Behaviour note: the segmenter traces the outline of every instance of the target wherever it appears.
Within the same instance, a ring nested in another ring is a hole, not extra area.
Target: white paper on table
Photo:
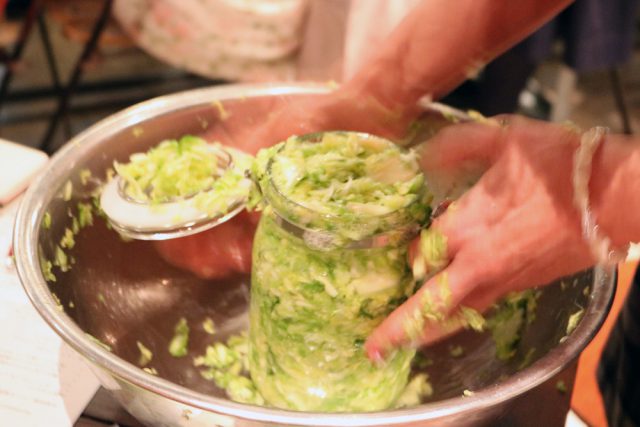
[[[5,260],[10,246],[12,227],[17,201],[0,211],[0,425],[5,426],[35,427],[48,426],[56,427],[73,425],[99,387],[98,381],[80,356],[62,342],[61,338],[44,322],[30,302],[19,282],[15,270],[7,267]]]
[[[24,190],[38,173],[44,168],[48,160],[48,156],[44,152],[0,138],[0,206],[7,204]]]

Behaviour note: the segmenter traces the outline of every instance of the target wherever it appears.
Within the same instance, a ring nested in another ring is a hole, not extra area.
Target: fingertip
[[[397,335],[393,331],[393,326],[394,322],[391,318],[387,318],[375,329],[367,339],[364,345],[364,348],[368,358],[374,363],[379,364],[384,362],[391,350],[400,344],[397,339]]]
[[[385,361],[385,354],[380,347],[376,343],[371,340],[367,340],[365,344],[365,352],[367,356],[371,362],[378,366],[383,364]]]
[[[470,291],[466,276],[460,272],[459,265],[454,261],[449,266],[428,280],[421,289],[393,312],[372,332],[365,343],[364,348],[369,359],[376,363],[387,358],[393,349],[403,346],[416,346],[437,341],[457,330],[460,326],[451,322],[450,315]]]
[[[372,362],[377,362],[385,360],[392,350],[403,345],[408,344],[410,340],[406,332],[406,326],[411,317],[411,313],[415,313],[417,308],[418,296],[417,293],[393,312],[379,325],[374,330],[367,339],[364,346],[367,355]]]

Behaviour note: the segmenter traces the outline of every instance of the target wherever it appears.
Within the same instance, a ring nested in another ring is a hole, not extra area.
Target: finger
[[[455,170],[464,165],[477,164],[488,166],[494,160],[504,129],[494,124],[471,122],[446,127],[420,147],[421,166],[424,171],[443,171]]]
[[[434,219],[430,228],[439,230],[447,239],[447,251],[450,259],[457,257],[460,250],[471,243],[482,244],[488,242],[487,235],[500,221],[500,210],[495,209],[496,202],[493,194],[487,190],[486,182],[493,179],[493,170],[489,170],[481,177],[475,185],[456,200],[450,203],[446,210]]]
[[[235,273],[249,273],[251,265],[252,238],[255,229],[254,218],[250,215],[244,212],[230,220],[211,229],[189,236],[155,242],[155,247],[163,259],[170,264],[179,268],[185,269],[204,279],[220,279]]]
[[[480,313],[485,313],[489,308],[493,306],[498,299],[503,296],[501,292],[497,292],[490,287],[483,287],[470,292],[461,302],[459,307],[450,309],[448,318],[441,322],[425,322],[425,326],[420,336],[410,343],[417,347],[433,344],[449,337],[468,327],[462,316],[457,316],[458,310],[460,306],[471,308]],[[377,359],[376,350],[372,349],[368,354],[373,360]],[[402,341],[398,340],[395,346],[402,345]],[[383,354],[379,349],[377,354]],[[374,345],[368,343],[366,345]]]
[[[419,346],[423,346],[433,344],[459,332],[459,331],[468,327],[461,316],[450,316],[447,322],[440,324],[436,323],[426,325],[422,335],[415,344]],[[489,288],[482,287],[473,291],[461,301],[461,306],[468,307],[473,309],[480,313],[485,313],[497,300],[501,295],[493,291]],[[455,313],[459,310],[454,309],[451,313]]]
[[[392,350],[401,346],[412,345],[419,343],[427,327],[431,328],[439,325],[443,332],[455,328],[455,324],[450,325],[446,322],[454,307],[458,307],[471,290],[471,284],[468,279],[463,266],[461,266],[454,260],[448,267],[426,282],[419,291],[399,307],[376,328],[368,338],[365,344],[365,350],[369,358],[373,360],[382,360]]]
[[[466,237],[465,231],[459,228],[468,222],[467,218],[468,214],[467,203],[460,205],[458,201],[450,203],[432,221],[427,231],[428,235],[439,238],[444,241],[444,248],[445,260],[425,259],[423,256],[423,261],[427,264],[440,264],[440,268],[448,263],[456,257],[457,253],[461,248],[464,242],[463,238]],[[427,243],[423,241],[425,232],[423,231],[420,238],[415,240],[410,246],[410,265],[413,265],[414,259],[419,256],[422,256],[421,249],[421,245]],[[433,269],[430,271],[424,271],[429,275],[434,273]],[[427,270],[430,265],[424,265]],[[424,254],[424,256],[429,256],[429,254]]]

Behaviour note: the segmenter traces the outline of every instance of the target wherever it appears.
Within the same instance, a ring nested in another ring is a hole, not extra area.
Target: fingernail
[[[384,362],[384,357],[381,351],[380,351],[376,349],[371,352],[369,352],[368,356],[372,362],[378,366],[385,363]]]
[[[377,347],[372,350],[367,354],[369,358],[376,368],[380,369],[386,367],[388,364],[390,359],[392,359],[396,351],[395,349],[391,348],[385,348],[383,345],[381,348]]]
[[[445,213],[449,207],[453,202],[453,200],[451,199],[446,198],[438,204],[435,208],[432,213],[431,218],[434,219],[441,215]]]
[[[374,365],[379,368],[384,366],[386,363],[385,356],[385,352],[379,346],[374,344],[365,345],[367,356]]]

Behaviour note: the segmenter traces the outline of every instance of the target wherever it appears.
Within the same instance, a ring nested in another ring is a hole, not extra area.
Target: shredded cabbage
[[[496,348],[496,356],[501,360],[506,361],[513,357],[516,353],[526,326],[534,320],[537,306],[537,300],[540,296],[540,292],[536,290],[527,290],[520,292],[515,292],[508,295],[498,303],[495,312],[486,322],[488,328],[491,332]]]
[[[423,225],[429,218],[431,194],[426,190],[424,177],[419,168],[416,152],[403,150],[390,142],[382,139],[349,132],[325,132],[315,141],[312,136],[300,137],[295,136],[269,149],[259,151],[253,170],[262,191],[271,206],[282,216],[292,223],[311,229],[329,231],[338,236],[351,241],[358,240],[385,230],[391,230],[410,223]]]
[[[153,358],[153,354],[150,349],[145,346],[142,342],[138,341],[136,343],[140,353],[138,364],[143,367],[147,365],[152,359]]]
[[[226,343],[217,342],[207,347],[205,354],[194,359],[194,366],[205,368],[200,372],[204,378],[215,382],[217,386],[225,390],[231,399],[238,402],[264,405],[265,401],[248,375],[248,344],[246,334],[231,336]]]
[[[192,196],[211,188],[216,180],[224,173],[224,165],[208,143],[201,138],[188,135],[176,140],[166,140],[145,153],[136,153],[130,156],[130,161],[125,164],[115,162],[114,166],[117,173],[125,182],[125,193],[134,200],[142,202],[161,203]]]
[[[273,406],[298,410],[335,412],[380,410],[392,407],[407,386],[414,349],[399,349],[390,355],[384,366],[377,366],[368,359],[362,347],[367,337],[393,310],[414,292],[414,281],[407,263],[407,240],[395,239],[380,247],[353,247],[351,243],[382,233],[392,233],[405,227],[417,227],[428,219],[429,196],[414,153],[405,151],[382,139],[344,132],[329,132],[320,137],[293,137],[275,147],[259,152],[253,172],[259,181],[263,196],[264,211],[254,240],[250,316],[249,364],[251,376],[264,399]],[[427,388],[422,377],[412,384],[413,396],[404,398],[414,403]],[[281,225],[281,218],[306,230],[301,236]],[[333,245],[317,244],[324,239],[332,240]]]
[[[174,329],[174,335],[169,345],[168,350],[171,355],[175,357],[185,357],[188,353],[188,345],[190,328],[189,327],[186,319],[184,317],[179,320]]]

